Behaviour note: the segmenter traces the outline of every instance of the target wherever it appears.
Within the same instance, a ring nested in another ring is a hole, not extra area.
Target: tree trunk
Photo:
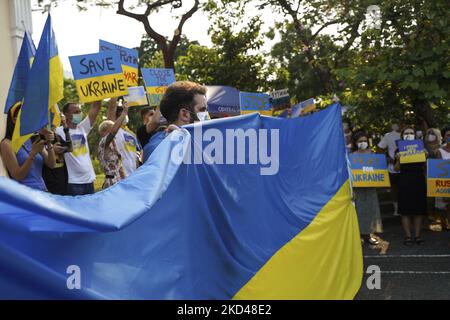
[[[435,128],[437,126],[433,111],[428,101],[422,99],[418,99],[413,102],[413,104],[417,113],[419,119],[422,118],[426,121],[427,125],[431,128]]]

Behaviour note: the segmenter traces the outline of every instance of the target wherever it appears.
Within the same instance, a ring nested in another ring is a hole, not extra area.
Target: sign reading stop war
[[[122,68],[126,83],[129,86],[138,86],[138,51],[134,49],[130,49],[119,45],[102,40],[99,40],[99,48],[100,52],[116,52],[119,56]]]
[[[258,93],[240,92],[240,104],[241,114],[246,114],[258,112],[263,115],[271,116],[272,114],[271,106],[270,101],[270,95],[263,93]]]
[[[105,52],[101,53],[75,56],[69,57],[70,62],[75,81],[78,94],[81,102],[83,103],[101,100],[107,98],[122,96],[128,94],[128,90],[122,70],[121,64],[117,53],[113,52]]]
[[[146,90],[149,96],[149,103],[151,106],[155,106],[159,105],[162,98],[168,86],[176,81],[175,76],[173,69],[161,68],[142,68],[141,71],[145,86],[146,86]]]

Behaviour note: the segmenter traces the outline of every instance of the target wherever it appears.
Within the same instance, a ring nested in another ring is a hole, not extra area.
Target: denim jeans
[[[67,187],[67,194],[75,196],[76,195],[80,195],[93,194],[94,192],[94,185],[93,183],[81,184],[71,184],[69,183]]]

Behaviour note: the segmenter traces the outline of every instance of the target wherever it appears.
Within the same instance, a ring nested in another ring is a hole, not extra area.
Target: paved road
[[[364,246],[364,256],[365,272],[370,265],[379,265],[381,272],[381,289],[369,290],[366,284],[366,280],[371,275],[365,273],[362,286],[356,298],[361,300],[396,299],[450,299],[450,249],[447,245],[450,241],[450,232],[446,231],[442,232],[424,231],[423,236],[425,244],[420,246],[416,245],[409,247],[403,245],[403,232],[401,226],[400,217],[389,216],[383,218],[384,232],[381,237],[390,242],[390,247],[385,256],[380,256],[377,251]]]

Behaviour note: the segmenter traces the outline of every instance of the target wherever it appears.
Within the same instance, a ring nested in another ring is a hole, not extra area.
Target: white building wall
[[[25,28],[28,32],[32,33],[32,27],[31,4],[30,0],[0,0],[0,43],[2,44],[0,52],[0,136],[0,140],[4,138],[6,123],[6,117],[3,113],[4,107],[13,73],[18,54],[19,54]],[[0,156],[0,176],[5,176],[6,173]]]

